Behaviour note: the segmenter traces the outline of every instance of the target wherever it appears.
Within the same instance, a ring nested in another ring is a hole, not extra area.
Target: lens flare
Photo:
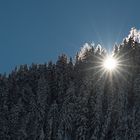
[[[109,56],[104,60],[103,65],[103,67],[108,71],[112,71],[116,69],[117,65],[117,60],[111,56]]]

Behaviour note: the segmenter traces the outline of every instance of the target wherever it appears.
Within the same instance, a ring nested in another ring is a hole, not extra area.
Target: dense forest
[[[140,140],[140,40],[135,34],[136,30],[132,28],[130,36],[126,37],[120,45],[115,45],[112,54],[119,62],[119,66],[116,71],[108,72],[104,72],[101,65],[103,60],[107,55],[107,51],[97,44],[97,47],[91,43],[86,43],[79,53],[77,53],[74,59],[68,57],[64,54],[60,55],[55,63],[50,62],[43,64],[22,65],[17,67],[8,75],[1,74],[0,77],[0,140]]]

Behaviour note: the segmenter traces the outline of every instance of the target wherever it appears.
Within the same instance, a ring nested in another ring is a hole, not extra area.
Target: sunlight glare
[[[114,70],[117,66],[117,60],[111,56],[108,57],[104,60],[103,65],[106,70],[110,71]]]

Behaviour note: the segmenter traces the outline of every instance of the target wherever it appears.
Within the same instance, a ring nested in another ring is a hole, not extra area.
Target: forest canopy
[[[49,62],[44,64],[21,65],[17,67],[8,75],[0,74],[0,139],[5,140],[132,140],[132,139],[136,140],[140,139],[140,63],[140,32],[133,27],[129,34],[120,45],[114,45],[111,56],[117,60],[118,64],[117,68],[112,71],[106,71],[103,67],[103,63],[106,57],[109,55],[106,50],[99,45],[96,46],[92,43],[86,43],[81,50],[81,51],[76,54],[75,59],[69,58],[64,54],[58,57],[56,63]]]

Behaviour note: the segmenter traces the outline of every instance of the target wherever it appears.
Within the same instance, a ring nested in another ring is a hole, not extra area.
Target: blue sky
[[[39,63],[43,63],[51,60],[55,61],[60,53],[65,53],[69,56],[75,57],[74,56],[80,49],[85,42],[95,42],[95,45],[99,43],[108,50],[110,50],[115,42],[120,43],[124,37],[128,35],[130,29],[135,26],[138,29],[140,29],[140,11],[139,13],[140,1],[138,0],[1,0],[0,3],[0,73],[7,72],[11,71],[17,65],[24,64]]]

